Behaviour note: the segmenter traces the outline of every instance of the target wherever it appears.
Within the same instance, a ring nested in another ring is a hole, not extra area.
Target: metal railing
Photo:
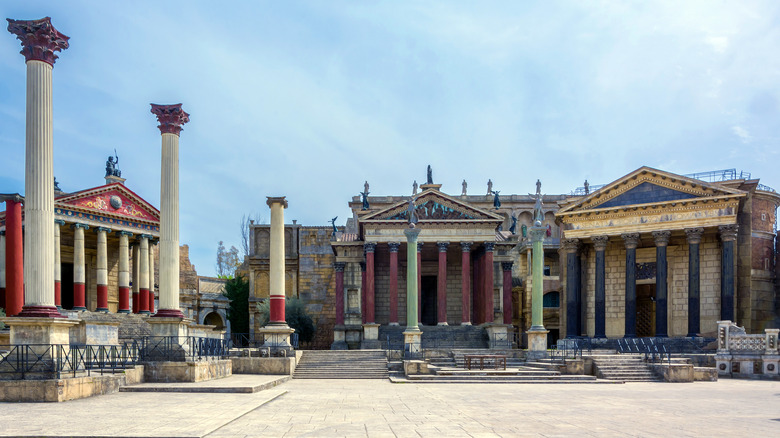
[[[261,348],[265,345],[263,339],[253,339],[252,335],[248,333],[232,333],[225,338],[228,343],[229,348]],[[298,333],[292,333],[290,336],[290,344],[295,350],[299,349],[300,342]],[[273,345],[279,343],[284,335],[273,335],[270,340]]]
[[[617,339],[618,352],[622,354],[628,353],[639,354],[643,354],[646,362],[663,362],[665,356],[668,364],[671,364],[671,354],[667,349],[662,338],[624,338],[622,339]]]
[[[750,172],[742,171],[738,171],[734,168],[728,169],[710,171],[693,173],[682,175],[685,177],[708,182],[720,182],[739,179],[749,180],[752,176]],[[578,187],[569,194],[575,196],[583,196],[591,193],[604,187],[606,185],[589,185],[587,192],[585,187]],[[761,184],[759,184],[757,188],[759,190],[775,192],[774,188]]]
[[[69,376],[75,377],[80,373],[85,373],[88,377],[92,372],[107,373],[114,373],[134,366],[140,361],[140,351],[137,343],[129,343],[122,345],[78,345],[56,344],[24,344],[0,346],[0,378],[7,379],[24,379],[28,378],[39,379],[61,378]]]
[[[140,344],[141,360],[146,361],[175,361],[198,360],[211,357],[218,357],[223,358],[228,356],[228,340],[222,339],[186,336],[188,337],[170,336],[157,337],[151,336],[142,338]]]

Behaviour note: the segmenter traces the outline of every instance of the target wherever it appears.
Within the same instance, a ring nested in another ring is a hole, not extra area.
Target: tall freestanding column
[[[182,126],[189,121],[189,114],[182,110],[182,104],[168,105],[161,105],[151,104],[151,112],[157,117],[162,138],[160,221],[159,278],[159,309],[154,316],[180,318],[184,317],[179,307],[179,141]]]
[[[264,337],[264,345],[276,349],[287,350],[291,348],[289,339],[294,330],[288,327],[285,317],[285,262],[284,210],[289,205],[284,197],[267,197],[267,203],[270,208],[271,217],[270,232],[270,250],[269,265],[270,287],[270,313],[269,324],[264,328],[260,330]]]
[[[595,251],[595,289],[594,300],[595,307],[594,318],[594,338],[606,338],[605,329],[606,311],[605,276],[606,278],[605,259],[605,251],[609,240],[609,236],[594,236],[592,239]]]
[[[86,275],[84,239],[84,231],[90,227],[85,224],[77,223],[72,226],[74,231],[74,253],[73,258],[74,262],[73,273],[74,271],[73,300],[73,310],[79,311],[86,310],[85,301],[85,287]]]
[[[125,231],[118,232],[119,238],[119,263],[118,286],[118,313],[130,313],[130,284],[129,261],[129,237],[132,233]]]
[[[23,198],[17,195],[13,195],[5,198],[6,207],[6,295],[5,310],[7,316],[14,316],[19,314],[22,310],[24,302],[24,275],[23,254],[22,209],[22,202]]]
[[[671,231],[654,231],[652,234],[654,238],[656,247],[656,306],[655,337],[668,337],[668,294],[667,281],[668,277],[667,254],[667,248],[671,235]]]
[[[389,308],[390,325],[396,326],[399,325],[398,316],[398,254],[400,243],[395,242],[388,243],[390,254],[390,271],[389,292],[390,310]]]
[[[25,166],[25,222],[27,241],[24,247],[24,261],[25,280],[24,307],[20,316],[27,317],[64,317],[56,309],[54,299],[54,227],[53,140],[52,69],[57,57],[56,52],[68,48],[68,37],[62,34],[52,26],[49,17],[38,20],[9,20],[8,30],[21,41],[27,66]]]
[[[406,328],[403,333],[404,335],[404,350],[406,358],[415,358],[419,356],[421,352],[421,337],[422,333],[419,328],[418,319],[418,264],[412,262],[420,253],[417,240],[421,230],[415,228],[414,223],[410,223],[410,228],[405,229],[404,233],[407,239],[407,294],[406,298],[407,302],[407,315]]]
[[[621,235],[625,243],[626,251],[625,262],[626,266],[625,281],[625,332],[624,337],[628,338],[632,338],[636,337],[636,314],[637,310],[636,293],[636,249],[640,241],[640,237],[638,233],[627,233]]]
[[[531,326],[527,332],[529,352],[528,357],[535,359],[547,356],[547,337],[548,331],[543,326],[543,282],[544,256],[543,241],[547,230],[543,225],[544,216],[542,210],[541,182],[537,181],[536,200],[534,211],[534,222],[529,231],[532,244],[532,269]]]
[[[485,323],[490,323],[494,322],[494,301],[493,297],[494,287],[493,265],[494,247],[494,242],[484,242],[485,251],[483,261],[484,259],[484,274],[483,278],[484,282],[484,295],[482,303],[484,304],[484,314],[483,318]]]
[[[461,242],[462,260],[461,258],[462,272],[461,274],[462,278],[461,290],[462,296],[462,320],[461,325],[471,325],[470,292],[470,282],[471,284],[470,272],[471,248],[472,242]]]
[[[735,321],[734,306],[734,283],[735,279],[734,272],[734,251],[738,230],[738,225],[725,225],[719,227],[720,237],[722,242],[721,259],[721,320]]]
[[[139,296],[138,294],[139,309],[138,313],[148,315],[149,313],[149,259],[149,235],[144,234],[140,236],[139,249]]]
[[[97,227],[97,267],[96,271],[97,281],[97,304],[96,311],[101,312],[108,312],[108,285],[107,240],[107,235],[111,230],[104,227]]]
[[[55,222],[54,234],[55,238],[54,247],[55,254],[54,267],[54,278],[55,282],[54,289],[55,297],[54,295],[55,306],[59,309],[61,309],[61,240],[61,226],[66,223],[62,220],[57,219]]]
[[[6,306],[5,301],[6,277],[6,269],[5,232],[3,229],[0,233],[0,308],[5,309]]]
[[[689,246],[688,300],[688,337],[698,337],[700,330],[700,273],[699,246],[704,229],[702,227],[685,229]]]
[[[417,245],[417,252],[416,256],[417,264],[416,274],[417,292],[417,310],[418,314],[417,319],[418,323],[422,318],[421,311],[421,287],[422,257],[422,251],[424,243],[418,241],[416,245]]]
[[[446,314],[447,302],[446,298],[447,292],[446,288],[447,284],[447,250],[449,243],[447,242],[437,242],[438,250],[438,265],[437,288],[437,319],[438,325],[447,325],[447,316]]]
[[[513,262],[510,261],[501,263],[503,274],[502,285],[503,283],[503,324],[512,325],[513,308],[512,303],[512,270]]]
[[[566,254],[566,338],[573,338],[579,336],[579,315],[578,311],[579,303],[579,289],[580,283],[578,259],[579,239],[564,239],[562,243],[563,248]]]
[[[148,260],[149,264],[148,293],[149,298],[148,307],[150,314],[155,314],[155,291],[154,268],[154,246],[156,242],[150,239],[148,246]]]

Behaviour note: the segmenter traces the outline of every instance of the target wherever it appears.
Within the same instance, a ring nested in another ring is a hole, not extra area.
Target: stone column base
[[[404,359],[422,359],[421,340],[422,334],[423,332],[418,329],[408,329],[403,332],[404,338]]]
[[[144,355],[147,361],[182,361],[186,360],[188,353],[188,344],[190,333],[189,328],[193,321],[185,318],[172,317],[146,318],[146,322],[150,324],[152,335],[146,341]]]
[[[361,343],[361,349],[377,349],[381,348],[381,343],[378,337],[378,329],[380,326],[380,324],[372,323],[363,324],[363,339]]]
[[[348,346],[346,342],[346,329],[343,325],[339,325],[334,327],[334,341],[331,345],[331,350],[347,350]]]
[[[491,323],[489,324],[485,324],[485,329],[488,335],[488,344],[490,349],[511,349],[511,341],[508,336],[508,329],[510,326],[502,324],[495,324]]]
[[[293,350],[293,347],[290,342],[290,337],[295,330],[291,328],[286,324],[270,324],[262,328],[258,331],[263,338],[263,344],[262,348],[268,348],[269,355],[274,356],[287,356],[289,352]]]
[[[70,345],[70,328],[79,324],[82,321],[78,319],[34,317],[12,317],[3,319],[4,323],[10,327],[10,344],[59,344]]]
[[[549,357],[547,349],[547,335],[549,331],[543,328],[539,329],[532,328],[527,331],[528,345],[528,349],[527,358],[535,360]]]

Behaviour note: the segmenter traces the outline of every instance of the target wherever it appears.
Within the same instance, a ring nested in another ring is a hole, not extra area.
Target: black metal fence
[[[78,345],[56,344],[28,344],[0,346],[0,379],[17,379],[36,378],[40,379],[69,377],[76,377],[80,372],[88,376],[95,371],[100,374],[113,373],[135,366],[139,361],[141,353],[136,343],[120,345]]]
[[[643,354],[646,361],[653,362],[663,362],[664,356],[669,364],[671,361],[671,353],[666,347],[663,338],[627,338],[623,339],[617,339],[617,352],[623,353]]]
[[[223,358],[228,356],[229,346],[229,341],[225,339],[221,339],[198,337],[189,337],[169,336],[157,337],[149,336],[141,339],[139,345],[140,352],[142,361],[175,361],[200,360],[205,358],[216,357]]]
[[[255,338],[248,333],[232,333],[224,339],[228,349],[240,349],[259,350],[259,356],[263,357],[268,356],[287,356],[291,348],[285,345],[287,343],[286,334],[277,334],[265,335],[268,340],[267,346],[263,338]],[[299,337],[298,333],[293,333],[289,335],[289,343],[293,350],[299,349]]]

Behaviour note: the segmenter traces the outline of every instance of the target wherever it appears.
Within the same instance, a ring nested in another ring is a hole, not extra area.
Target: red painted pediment
[[[55,207],[60,208],[74,209],[99,215],[120,217],[128,220],[152,222],[159,223],[159,211],[153,206],[120,183],[115,183],[57,197],[55,201]]]

